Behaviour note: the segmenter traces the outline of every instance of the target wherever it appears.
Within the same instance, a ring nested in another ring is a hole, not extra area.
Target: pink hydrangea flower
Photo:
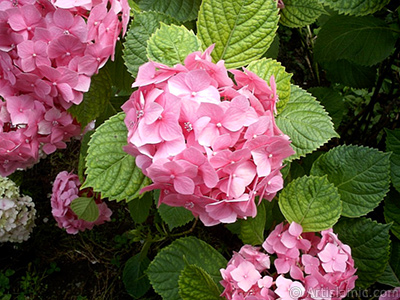
[[[227,299],[246,299],[250,300],[273,299],[291,300],[302,299],[327,299],[338,300],[344,298],[348,292],[354,288],[356,279],[354,261],[351,257],[351,250],[349,246],[342,243],[330,228],[320,233],[302,233],[302,226],[293,222],[289,224],[278,224],[263,243],[263,248],[244,245],[239,252],[235,251],[226,268],[220,270],[222,277],[221,285],[225,288],[221,295]],[[273,267],[268,263],[273,259]]]
[[[83,99],[83,93],[89,90],[91,77],[114,55],[116,41],[121,32],[125,33],[129,19],[129,6],[127,0],[66,0],[50,1],[46,0],[13,2],[6,0],[0,0],[0,142],[0,169],[0,176],[7,176],[19,169],[25,169],[38,161],[41,153],[49,154],[60,148],[65,148],[65,143],[73,137],[79,136],[81,132],[80,126],[66,110],[72,106],[80,104]]]
[[[58,174],[54,182],[52,192],[51,201],[52,213],[60,228],[65,228],[67,233],[74,234],[87,229],[91,229],[96,225],[100,225],[107,221],[110,221],[110,217],[112,212],[107,206],[106,204],[99,199],[95,199],[97,205],[99,210],[99,215],[96,221],[90,222],[84,220],[78,219],[77,215],[73,212],[70,206],[73,200],[81,196],[86,191],[80,191],[79,188],[81,184],[77,175],[63,171]],[[87,196],[90,196],[91,192],[86,190]]]
[[[179,64],[173,67],[153,62],[149,62],[141,66],[133,86],[138,88],[122,107],[126,115],[125,122],[128,129],[128,145],[125,150],[136,157],[136,162],[146,176],[150,177],[154,183],[142,190],[163,189],[158,203],[186,207],[207,226],[223,223],[233,223],[239,218],[254,217],[256,213],[255,196],[271,200],[284,185],[280,171],[283,166],[283,160],[294,153],[290,145],[290,139],[279,130],[274,121],[275,104],[278,100],[274,78],[268,83],[250,71],[226,70],[223,60],[215,64],[211,59],[212,46],[202,52],[198,51],[188,55],[184,61],[184,65]],[[235,82],[229,78],[229,71],[235,75]]]

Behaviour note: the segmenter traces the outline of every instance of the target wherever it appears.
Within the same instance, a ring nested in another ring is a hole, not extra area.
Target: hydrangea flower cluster
[[[342,243],[332,229],[324,230],[320,234],[312,233],[302,233],[302,226],[293,222],[289,225],[281,223],[273,230],[261,246],[266,253],[259,247],[255,247],[248,245],[243,246],[239,252],[235,252],[228,264],[226,269],[220,269],[223,279],[221,283],[225,289],[221,296],[228,299],[243,300],[280,299],[284,300],[311,299],[343,299],[348,292],[354,288],[356,278],[354,264],[349,246]],[[270,255],[274,255],[274,269],[270,268]]]
[[[97,220],[93,222],[89,222],[78,218],[78,216],[74,213],[70,207],[72,201],[77,198],[84,196],[89,197],[94,196],[92,190],[84,190],[80,191],[79,189],[81,185],[79,177],[75,174],[64,171],[58,174],[53,184],[51,200],[52,213],[60,228],[65,228],[67,233],[74,234],[87,229],[91,229],[96,225],[100,225],[107,221],[109,221],[112,214],[112,212],[100,198],[94,198],[99,210],[99,215]]]
[[[20,1],[0,0],[0,149],[0,175],[7,176],[16,170],[27,168],[39,159],[39,149],[48,154],[59,148],[65,148],[65,142],[71,138],[80,134],[80,126],[66,110],[72,105],[81,103],[84,93],[88,91],[92,76],[105,64],[109,57],[114,55],[115,43],[122,28],[124,34],[129,20],[129,6],[126,0],[101,0],[97,1],[85,0],[80,1],[70,0],[26,0]]]
[[[33,228],[35,226],[34,222],[36,213],[35,205],[30,196],[20,195],[19,189],[13,181],[5,177],[0,177],[0,242],[21,242],[25,241],[29,238]]]
[[[289,137],[283,134],[275,124],[274,115],[278,98],[273,75],[269,84],[249,70],[230,70],[234,80],[230,78],[222,60],[215,64],[211,60],[212,45],[203,53],[198,51],[188,55],[183,64],[170,67],[159,63],[149,62],[141,66],[133,86],[138,88],[122,107],[126,114],[125,123],[128,129],[128,145],[124,150],[136,157],[136,163],[154,183],[142,190],[161,189],[159,204],[184,207],[200,218],[205,225],[209,226],[221,223],[233,223],[238,218],[254,217],[256,213],[255,196],[271,200],[284,185],[280,171],[283,160],[294,153],[290,145]]]

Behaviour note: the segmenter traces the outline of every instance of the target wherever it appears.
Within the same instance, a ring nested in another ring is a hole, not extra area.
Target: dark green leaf
[[[240,236],[239,236],[245,245],[246,244],[257,245],[261,245],[264,241],[264,233],[266,221],[266,211],[265,204],[266,200],[263,200],[257,208],[257,215],[253,218],[249,217],[245,220],[240,220],[241,227]]]
[[[400,129],[393,130],[385,129],[387,135],[386,144],[386,150],[392,152],[390,159],[391,178],[393,186],[400,192]]]
[[[394,235],[398,238],[400,239],[400,194],[397,190],[391,189],[386,197],[384,201],[384,216],[387,223],[392,223],[391,230]]]
[[[342,146],[336,147],[320,157],[315,161],[311,170],[311,175],[320,176],[327,175],[329,181],[333,183],[338,189],[342,202],[343,210],[341,215],[349,217],[358,217],[366,214],[374,209],[383,199],[389,189],[389,154],[371,148],[349,145],[351,146]]]
[[[139,253],[129,259],[126,263],[123,272],[122,278],[126,289],[129,295],[130,295],[136,299],[138,299],[144,295],[150,288],[150,283],[145,271],[150,263],[150,260],[146,257],[142,258],[140,253]]]
[[[315,59],[319,62],[335,61],[341,59],[346,59],[360,65],[371,66],[377,64],[391,54],[394,48],[396,40],[390,28],[380,19],[371,16],[361,17],[349,17],[340,15],[331,17],[322,27],[318,35],[315,45],[314,51]]]
[[[83,128],[90,122],[94,120],[101,115],[105,107],[111,96],[111,78],[108,72],[107,68],[102,68],[97,75],[92,76],[90,88],[88,92],[84,93],[83,101],[79,105],[75,105],[71,106],[68,110],[77,120]]]
[[[335,90],[331,88],[323,87],[317,87],[309,89],[309,90],[320,102],[325,108],[328,112],[333,122],[336,130],[341,122],[343,117],[344,111],[344,106],[343,97]]]
[[[150,209],[153,203],[153,199],[152,194],[151,192],[146,192],[143,197],[134,199],[128,203],[128,206],[130,214],[135,223],[141,223],[145,222],[149,214]]]
[[[163,204],[161,204],[158,210],[160,215],[163,220],[168,226],[171,231],[174,228],[182,226],[193,220],[194,218],[193,214],[188,210],[183,207],[173,207]]]
[[[375,221],[365,218],[349,219],[345,218],[339,222],[334,227],[334,232],[338,234],[338,238],[345,244],[349,245],[352,250],[352,256],[355,262],[355,266],[358,270],[357,271],[358,278],[355,285],[362,288],[366,288],[376,281],[384,272],[389,259],[390,249],[390,243],[389,232],[390,224],[380,224]]]
[[[318,0],[322,3],[340,12],[341,13],[359,16],[364,15],[372,14],[377,11],[381,9],[391,1],[389,0]]]
[[[336,83],[340,83],[346,86],[357,88],[366,88],[374,85],[376,78],[377,68],[373,66],[371,67],[358,65],[348,60],[341,59],[334,61],[324,62],[322,65],[326,71],[326,75],[329,81]]]

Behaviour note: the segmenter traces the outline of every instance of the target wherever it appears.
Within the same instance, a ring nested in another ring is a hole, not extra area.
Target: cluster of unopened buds
[[[66,229],[66,232],[70,234],[74,234],[87,229],[91,229],[96,225],[100,225],[111,219],[112,212],[105,203],[101,201],[100,197],[96,197],[91,189],[80,190],[81,184],[79,177],[75,174],[64,171],[58,174],[53,184],[51,200],[52,213],[59,227]],[[71,208],[72,201],[82,196],[93,197],[99,211],[99,216],[95,221],[91,222],[80,219],[78,217]]]
[[[0,149],[0,175],[7,176],[17,169],[23,169],[30,166],[39,159],[40,149],[47,155],[59,148],[65,148],[65,142],[81,133],[80,126],[67,111],[70,106],[81,103],[84,92],[88,91],[92,77],[114,54],[115,44],[121,31],[125,32],[129,18],[129,6],[126,0],[73,1],[69,0],[28,0],[20,1],[0,0]]]
[[[286,300],[309,299],[329,299],[334,300],[344,298],[350,290],[354,288],[356,278],[354,264],[349,246],[342,243],[332,229],[325,230],[319,233],[302,233],[302,226],[293,222],[289,225],[281,223],[273,230],[264,242],[261,247],[254,247],[250,245],[243,246],[239,252],[235,252],[228,264],[226,269],[221,269],[222,279],[221,284],[225,289],[222,294],[226,299],[243,300],[279,299]],[[273,268],[271,264],[271,255],[274,255]]]
[[[24,195],[20,195],[19,187],[11,180],[5,177],[0,177],[0,242],[17,242],[19,243],[28,240],[35,224],[36,211],[34,202],[33,202],[31,197]]]
[[[199,51],[188,55],[183,64],[170,67],[159,63],[149,62],[140,67],[134,86],[138,88],[122,107],[126,114],[125,123],[128,129],[128,145],[124,150],[136,157],[136,163],[154,183],[142,190],[161,189],[159,204],[184,207],[200,218],[205,225],[209,226],[221,223],[233,223],[238,218],[254,217],[257,213],[255,198],[271,200],[283,186],[283,180],[280,172],[283,160],[294,153],[290,145],[289,137],[283,134],[275,124],[274,115],[278,98],[274,77],[267,82],[248,70],[229,70],[234,80],[231,79],[223,61],[212,63],[211,58],[212,45],[203,53]]]

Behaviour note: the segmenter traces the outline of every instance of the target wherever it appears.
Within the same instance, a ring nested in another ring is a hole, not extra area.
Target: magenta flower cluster
[[[100,198],[95,198],[96,203],[99,210],[99,215],[96,221],[90,222],[81,219],[72,211],[71,206],[72,201],[79,197],[86,196],[86,197],[95,196],[91,190],[84,190],[80,191],[81,184],[79,178],[76,174],[70,173],[63,171],[58,174],[54,182],[52,192],[51,201],[52,213],[60,228],[65,228],[67,233],[74,234],[87,229],[91,229],[96,225],[100,225],[109,220],[113,212],[107,207],[106,203],[102,202]]]
[[[129,8],[127,0],[101,0],[97,1],[85,0],[22,0],[18,1],[0,0],[0,176],[7,176],[17,169],[23,169],[38,161],[40,149],[46,154],[53,153],[57,148],[66,148],[65,141],[80,134],[80,126],[66,110],[72,105],[82,103],[83,93],[89,90],[91,78],[105,63],[109,57],[114,55],[115,43],[122,29],[125,33],[129,17]]]
[[[310,299],[329,299],[334,300],[344,298],[348,292],[355,287],[356,275],[350,247],[342,243],[332,229],[324,230],[320,234],[312,233],[302,233],[302,226],[293,222],[289,225],[281,223],[274,229],[263,243],[262,248],[249,245],[243,246],[239,252],[235,252],[228,264],[226,269],[220,269],[223,279],[221,283],[225,289],[221,295],[228,299],[243,300],[280,299],[285,300]],[[273,269],[270,265],[270,255],[274,255]]]
[[[238,218],[254,217],[256,213],[255,196],[271,200],[283,186],[283,180],[280,172],[283,160],[294,153],[290,145],[289,137],[283,134],[275,124],[274,113],[278,97],[274,77],[270,78],[270,85],[255,74],[249,71],[230,70],[232,80],[223,62],[212,63],[210,54],[213,48],[211,45],[205,52],[195,52],[188,55],[183,64],[170,67],[159,63],[149,62],[140,67],[134,86],[138,88],[122,108],[126,114],[125,123],[128,129],[128,145],[125,150],[136,157],[136,163],[154,183],[142,190],[161,189],[159,202],[172,206],[186,207],[207,226],[223,223],[233,223]]]

